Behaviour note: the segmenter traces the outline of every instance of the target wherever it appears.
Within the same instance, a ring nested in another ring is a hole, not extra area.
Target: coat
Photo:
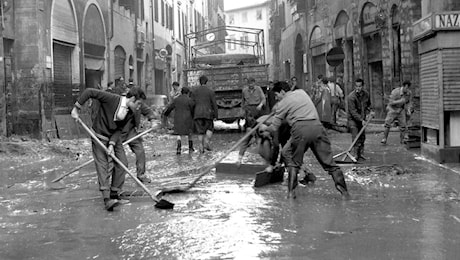
[[[193,114],[194,104],[191,98],[187,94],[182,94],[176,98],[169,104],[164,113],[165,116],[168,116],[171,112],[171,111],[175,110],[174,117],[174,134],[181,135],[190,135],[193,131]]]
[[[218,109],[217,105],[214,91],[213,91],[206,86],[205,85],[197,87],[192,93],[191,98],[195,104],[193,116],[194,115],[193,119],[210,119],[208,120],[218,119]]]

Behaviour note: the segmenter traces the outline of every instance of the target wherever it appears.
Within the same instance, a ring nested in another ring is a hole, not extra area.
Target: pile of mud
[[[352,182],[358,183],[360,185],[369,186],[374,185],[386,187],[390,187],[392,185],[390,183],[406,175],[414,174],[410,170],[402,167],[396,164],[390,165],[368,166],[358,167],[354,167],[344,172],[347,181]]]
[[[42,140],[30,139],[23,137],[2,137],[0,141],[0,157],[3,158],[19,157],[36,158],[42,158],[54,156],[59,156],[76,159],[81,156],[90,155],[91,151],[91,148],[89,139],[66,140],[54,139],[50,141]]]

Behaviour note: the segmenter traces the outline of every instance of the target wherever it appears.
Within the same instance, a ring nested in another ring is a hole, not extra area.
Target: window
[[[248,22],[247,12],[243,12],[242,15],[242,22]]]
[[[249,46],[248,47],[249,42],[249,38],[247,33],[245,33],[241,36],[240,40],[241,38],[241,46],[243,49],[247,49]]]
[[[230,16],[229,14],[228,24],[234,24],[234,16],[232,13]]]
[[[258,20],[262,20],[262,11],[263,10],[259,9],[257,10],[256,11],[256,19]]]
[[[165,26],[165,7],[164,0],[161,0],[161,22],[162,26]]]
[[[158,1],[160,0],[156,0],[154,1],[155,17],[155,21],[158,22],[159,22],[159,14]]]
[[[235,50],[236,48],[235,40],[236,40],[235,36],[234,35],[230,35],[232,36],[229,36],[227,44],[227,48],[230,50]]]

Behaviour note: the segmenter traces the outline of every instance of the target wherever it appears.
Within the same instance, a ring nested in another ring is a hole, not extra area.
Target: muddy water
[[[50,191],[46,186],[47,173],[21,178],[11,187],[2,189],[0,196],[0,219],[1,231],[0,259],[260,259],[456,259],[460,251],[457,244],[460,239],[459,176],[420,159],[396,146],[390,146],[368,150],[371,164],[378,165],[399,162],[411,171],[401,175],[366,172],[362,175],[352,175],[352,166],[344,167],[352,197],[351,201],[343,201],[333,186],[331,178],[324,173],[310,156],[306,157],[307,164],[319,179],[314,186],[299,187],[297,200],[286,200],[286,184],[276,184],[254,189],[252,175],[233,175],[210,172],[188,193],[167,195],[166,199],[176,204],[174,210],[157,210],[149,197],[134,197],[129,204],[118,207],[115,212],[106,212],[99,196],[93,165],[65,179],[67,189]],[[190,183],[199,171],[194,169],[211,164],[238,138],[237,134],[215,135],[215,151],[204,155],[188,154],[186,147],[181,157],[174,154],[174,139],[166,138],[154,148],[162,155],[158,157],[148,156],[148,174],[156,179],[147,186],[153,190],[173,185]],[[338,136],[333,137],[334,149],[341,150],[348,144]],[[249,154],[245,162],[258,162],[258,156]],[[128,178],[125,189],[139,189]],[[225,161],[235,161],[235,151]],[[147,153],[152,154],[153,146],[147,145]],[[372,147],[372,137],[367,139]]]

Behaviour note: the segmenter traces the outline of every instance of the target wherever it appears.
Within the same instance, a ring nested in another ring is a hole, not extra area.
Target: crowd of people
[[[282,81],[271,83],[267,91],[257,85],[254,78],[247,78],[247,84],[242,91],[241,109],[247,131],[259,126],[256,132],[245,139],[239,149],[237,165],[241,165],[245,153],[255,137],[259,153],[267,165],[266,171],[270,172],[283,163],[288,172],[288,197],[296,198],[295,190],[298,184],[315,183],[316,177],[303,163],[304,154],[310,149],[323,169],[329,173],[337,190],[345,197],[350,197],[342,170],[334,161],[327,129],[337,130],[337,117],[340,111],[347,114],[347,132],[351,133],[352,141],[356,140],[353,152],[358,161],[367,160],[364,154],[365,132],[363,128],[366,121],[373,117],[369,94],[364,87],[364,81],[359,78],[354,81],[354,90],[345,97],[342,85],[337,80],[320,76],[311,87],[311,91],[307,92],[298,85],[297,78],[293,77],[288,81]],[[80,109],[87,101],[92,100],[92,130],[108,149],[109,153],[115,156],[126,165],[127,161],[122,143],[138,134],[142,115],[150,121],[155,118],[153,111],[142,101],[146,99],[145,93],[130,80],[127,85],[121,77],[114,82],[109,82],[105,90],[92,88],[86,89],[78,99],[71,113],[72,118],[78,118]],[[218,119],[218,109],[214,91],[207,86],[208,78],[203,74],[199,79],[199,86],[193,89],[183,87],[177,82],[173,82],[168,104],[163,114],[164,123],[170,115],[173,119],[173,134],[177,136],[176,145],[176,155],[182,154],[182,145],[187,138],[189,154],[195,151],[192,136],[197,135],[199,152],[213,151],[210,143],[214,129],[214,121]],[[93,140],[92,147],[100,189],[106,210],[111,211],[118,205],[127,202],[119,196],[126,177],[122,167],[111,161],[111,156]],[[386,145],[389,129],[397,122],[401,132],[401,143],[404,142],[406,127],[406,115],[410,109],[410,81],[405,81],[402,86],[394,89],[389,96],[382,143]],[[129,147],[136,156],[137,178],[144,183],[152,182],[145,173],[146,158],[142,138],[137,138],[129,143]],[[304,172],[304,179],[298,180],[299,172]]]

